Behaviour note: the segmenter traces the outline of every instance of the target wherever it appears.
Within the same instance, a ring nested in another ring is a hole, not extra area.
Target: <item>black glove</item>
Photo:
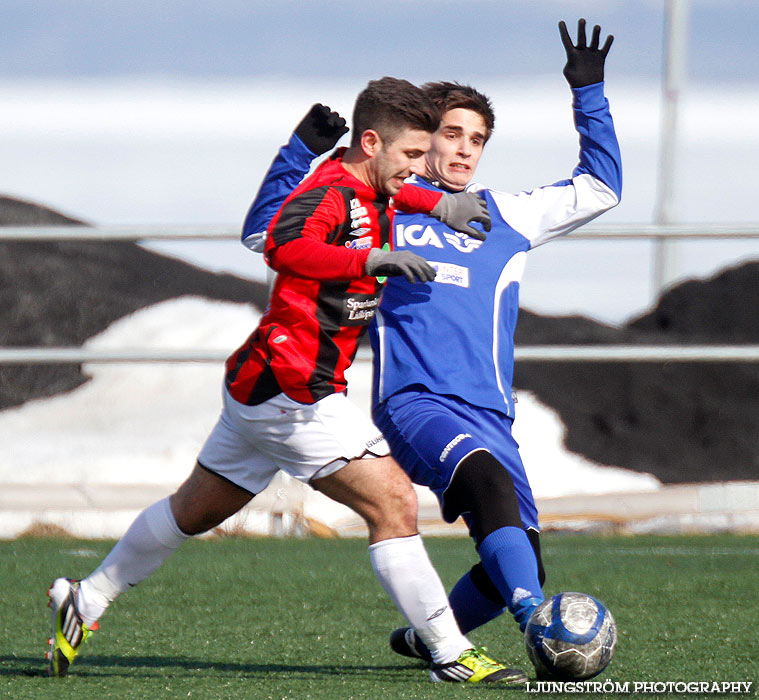
[[[366,275],[375,276],[405,276],[410,283],[414,283],[417,279],[421,282],[428,282],[434,280],[436,276],[436,270],[423,258],[409,251],[388,251],[377,248],[373,248],[370,252],[365,265]]]
[[[480,222],[486,231],[491,231],[491,219],[485,202],[478,194],[467,192],[459,192],[454,194],[444,193],[430,214],[455,230],[465,233],[473,238],[482,241],[486,239],[486,234],[468,225],[470,221]]]
[[[297,126],[295,132],[308,149],[318,156],[332,149],[343,135],[349,131],[345,120],[337,112],[331,111],[329,107],[321,104],[315,104]]]
[[[590,46],[586,45],[585,19],[579,19],[578,24],[577,46],[573,45],[572,41],[564,21],[559,21],[559,29],[561,37],[567,56],[567,63],[562,71],[571,88],[578,88],[604,81],[604,63],[613,41],[613,35],[608,35],[603,47],[599,49],[601,26],[595,25],[593,31]]]

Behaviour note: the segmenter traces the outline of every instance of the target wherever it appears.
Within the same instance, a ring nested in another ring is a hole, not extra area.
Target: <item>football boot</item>
[[[485,683],[496,682],[510,685],[525,684],[529,679],[522,669],[511,669],[487,656],[484,648],[473,648],[464,651],[458,659],[452,662],[444,664],[432,664],[430,668],[430,679],[434,682],[454,682]]]
[[[49,603],[51,610],[51,619],[52,635],[49,641],[49,651],[45,654],[48,661],[48,675],[61,677],[66,675],[70,666],[76,657],[82,644],[89,637],[90,633],[98,628],[97,622],[90,627],[84,624],[76,608],[76,595],[79,588],[79,582],[68,578],[57,578],[48,591]]]
[[[416,658],[431,663],[432,657],[429,650],[411,627],[406,627],[393,630],[390,635],[390,645],[392,650],[397,654],[411,658]]]

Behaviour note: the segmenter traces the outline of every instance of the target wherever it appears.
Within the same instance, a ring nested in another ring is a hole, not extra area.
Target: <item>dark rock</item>
[[[515,386],[534,392],[541,401],[557,410],[567,428],[566,448],[603,464],[611,464],[653,474],[666,483],[759,479],[759,365],[744,363],[619,363],[518,363],[515,370]],[[748,263],[723,271],[711,279],[685,282],[664,294],[655,309],[618,329],[583,318],[548,318],[520,311],[517,344],[664,344],[732,344],[759,343],[759,263]]]
[[[197,295],[212,299],[250,303],[262,309],[268,298],[267,285],[224,274],[216,274],[147,250],[131,242],[13,242],[0,242],[0,346],[77,346],[105,329],[114,321],[141,308],[182,295]],[[86,380],[79,367],[71,365],[0,365],[0,410],[34,398],[45,397],[74,388]],[[0,225],[85,225],[81,221],[31,203],[0,197]]]

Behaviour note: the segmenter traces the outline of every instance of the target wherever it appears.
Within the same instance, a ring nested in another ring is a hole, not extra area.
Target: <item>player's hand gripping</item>
[[[436,271],[425,259],[409,251],[389,251],[374,247],[370,252],[365,265],[365,270],[368,275],[381,277],[388,276],[405,276],[410,283],[414,283],[417,279],[421,282],[428,282],[435,279]]]
[[[586,43],[586,19],[580,19],[578,23],[577,44],[574,46],[564,21],[559,21],[559,29],[561,37],[567,56],[567,63],[562,71],[571,88],[578,88],[604,81],[604,63],[613,41],[613,35],[608,35],[603,47],[599,48],[601,27],[595,24],[589,47]]]
[[[485,202],[478,194],[467,192],[459,192],[454,194],[444,193],[430,213],[435,217],[455,230],[465,233],[473,238],[482,241],[486,240],[486,234],[472,227],[468,224],[473,221],[481,223],[486,232],[491,230],[491,219]]]
[[[312,153],[318,156],[332,149],[343,135],[349,131],[345,120],[337,112],[331,111],[329,107],[321,104],[314,104],[295,129],[295,133]]]

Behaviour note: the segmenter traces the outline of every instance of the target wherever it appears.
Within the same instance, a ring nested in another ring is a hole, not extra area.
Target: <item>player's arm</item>
[[[620,199],[622,186],[621,158],[608,102],[603,93],[605,61],[614,39],[613,35],[607,35],[604,45],[600,47],[600,25],[594,27],[590,45],[586,45],[585,20],[581,18],[578,23],[578,36],[577,45],[573,45],[564,21],[559,23],[560,34],[567,56],[567,61],[563,72],[573,92],[573,105],[576,129],[580,135],[580,162],[573,175],[588,173],[608,186]]]
[[[305,278],[326,281],[345,281],[370,276],[405,276],[409,282],[434,280],[436,272],[423,258],[409,251],[394,252],[377,249],[357,250],[328,243],[330,236],[342,226],[345,216],[345,205],[342,197],[334,188],[322,187],[306,191],[288,200],[275,216],[269,227],[265,250],[265,257],[270,266],[278,272]]]
[[[358,250],[328,244],[330,234],[341,227],[345,214],[343,199],[332,187],[318,187],[289,198],[275,215],[269,225],[264,252],[266,262],[278,272],[311,279],[330,281],[358,279],[363,276],[369,250]]]
[[[243,243],[256,252],[263,252],[267,227],[285,200],[308,172],[314,159],[332,149],[348,130],[345,120],[325,105],[314,104],[298,125],[285,146],[281,147],[265,176],[260,188],[245,218],[242,234]]]
[[[608,101],[604,95],[604,63],[613,39],[610,35],[600,48],[600,27],[595,26],[590,45],[586,43],[585,20],[579,20],[577,45],[573,44],[564,23],[560,22],[560,32],[567,55],[567,62],[564,73],[572,89],[574,118],[580,144],[579,163],[574,170],[571,178],[530,192],[523,192],[515,195],[491,191],[495,204],[506,221],[529,240],[532,248],[558,236],[566,234],[617,205],[621,199],[622,181],[621,156]]]
[[[480,223],[485,231],[491,231],[491,219],[485,202],[480,196],[473,192],[446,193],[435,190],[430,190],[405,183],[398,194],[393,197],[393,205],[396,209],[409,213],[419,213],[428,214],[438,219],[453,229],[465,233],[478,240],[486,240],[486,234],[470,225],[473,221]]]

